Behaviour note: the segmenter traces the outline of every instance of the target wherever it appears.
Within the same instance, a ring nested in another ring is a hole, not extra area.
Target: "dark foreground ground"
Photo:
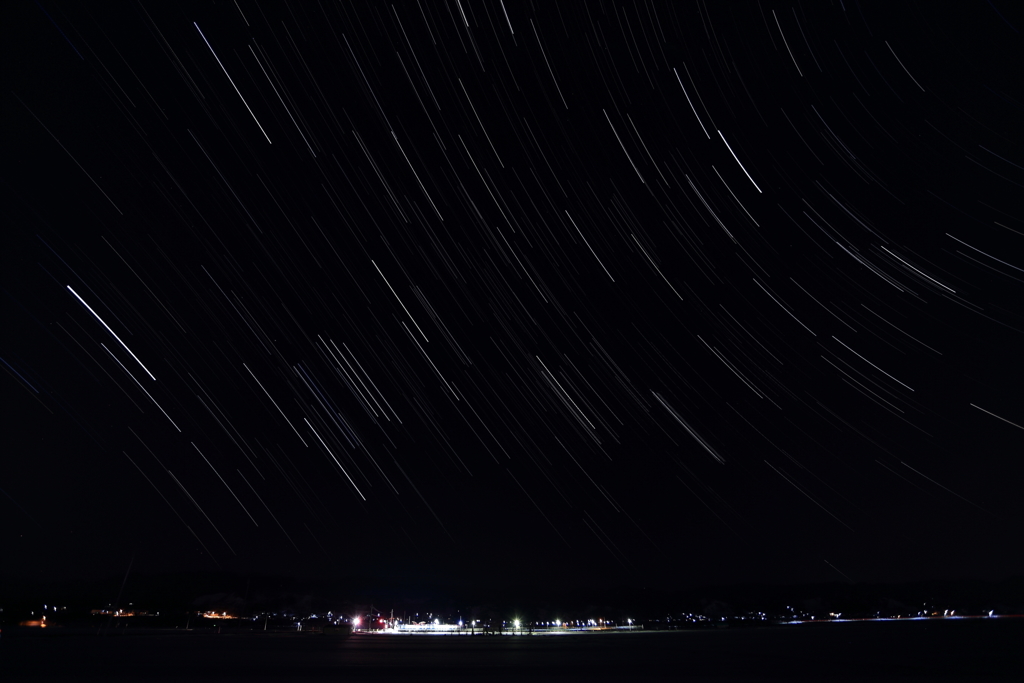
[[[302,634],[80,636],[8,637],[0,638],[0,680],[11,683],[30,680],[233,681],[417,681],[636,681],[671,676],[671,680],[737,680],[777,679],[882,681],[891,680],[1024,680],[1024,619],[794,625],[760,629],[584,634],[547,637],[479,637],[355,635],[346,639]]]

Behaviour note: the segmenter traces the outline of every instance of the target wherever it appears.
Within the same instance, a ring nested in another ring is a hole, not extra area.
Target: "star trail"
[[[403,580],[457,576],[495,583],[527,575],[672,586],[695,581],[857,581],[1005,575],[1021,571],[1024,309],[1024,161],[1019,12],[1008,3],[797,3],[437,1],[322,2],[25,3],[9,10],[6,33],[3,397],[6,436],[0,466],[5,557],[19,571],[72,575],[135,568],[277,572],[332,577],[355,571]]]

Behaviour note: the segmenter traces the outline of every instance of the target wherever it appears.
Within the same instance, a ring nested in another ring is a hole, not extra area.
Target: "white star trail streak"
[[[203,548],[212,559],[214,557],[206,546],[195,532],[185,521],[173,506],[145,473],[126,452],[122,451],[132,464],[147,481],[172,511],[175,515]]]
[[[567,210],[565,212],[567,216],[573,224],[580,236],[602,268],[612,282],[616,282],[615,281],[593,249]]]
[[[604,115],[615,136],[616,139],[619,143],[622,150],[636,173],[637,177],[641,180],[642,183],[645,183],[643,176],[642,176],[625,147],[625,146],[618,134],[606,111],[602,109]]]
[[[14,95],[44,129],[58,144],[79,168],[83,172],[110,203],[117,210],[119,214],[123,215],[122,211],[113,201],[91,175],[85,169],[56,136],[50,131],[27,105],[15,94]]]
[[[194,21],[193,23],[200,35],[219,65],[252,117],[257,124],[269,144],[272,144],[270,139],[247,103],[233,80],[214,50],[197,24]]]
[[[257,527],[259,526],[255,519],[251,515],[231,488],[215,468],[197,446],[192,442],[190,442],[196,450],[215,473],[218,478],[225,486],[249,518]]]
[[[360,497],[365,501],[366,497],[362,493],[349,474],[337,459],[334,454],[313,427],[307,418],[303,418],[311,430],[340,469],[344,473],[346,477]]]
[[[260,381],[252,372],[244,362],[243,365],[264,392],[267,397],[274,405],[277,410],[286,421],[299,439],[303,442],[304,446],[308,447],[308,445],[296,429],[289,419],[270,395]]]
[[[107,347],[103,344],[100,344],[104,349],[133,380],[136,384],[158,408],[171,423],[179,433],[182,431],[166,412],[145,388]]]
[[[246,479],[241,471],[236,469],[236,471],[253,492],[270,515],[274,520],[296,550],[296,551],[301,552],[299,548],[280,522],[267,505],[263,499],[248,480]]]
[[[709,140],[710,140],[710,136],[699,116],[682,82],[677,70],[674,67],[673,70],[688,102],[699,124]]]
[[[415,320],[391,285],[380,269],[374,261],[370,261],[374,266],[385,282],[392,293],[399,302],[403,309],[417,328],[424,340],[429,343],[429,341],[418,324]]]
[[[186,495],[193,503],[200,512],[207,520],[224,542],[227,547],[231,550],[232,554],[237,555],[237,554],[220,531],[209,517],[176,476],[169,470],[167,470],[168,474],[172,477]]]
[[[67,288],[105,328],[138,363],[155,382],[155,378],[145,366],[120,338],[102,319],[73,289],[69,284]]]
[[[1024,430],[1024,427],[999,416],[991,412],[972,403],[970,405],[1004,422],[1020,429]]]
[[[724,137],[720,130],[717,131],[726,147],[727,147],[734,159],[743,171],[757,191],[763,194],[761,190],[740,161]]]

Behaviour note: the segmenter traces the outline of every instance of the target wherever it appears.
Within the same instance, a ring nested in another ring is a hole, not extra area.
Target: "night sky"
[[[1024,375],[1024,175],[1021,13],[1015,3],[697,2],[224,2],[211,3],[14,3],[5,15],[2,415],[0,526],[6,573],[64,578],[134,571],[228,571],[332,578],[358,574],[396,583],[453,579],[499,584],[517,580],[680,587],[705,583],[999,578],[1023,571]]]

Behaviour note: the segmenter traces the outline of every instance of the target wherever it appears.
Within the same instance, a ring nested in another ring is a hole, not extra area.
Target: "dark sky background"
[[[1024,283],[1023,15],[1013,2],[942,3],[477,2],[417,2],[15,3],[5,9],[3,324],[2,558],[7,573],[59,578],[124,572],[228,570],[324,578],[360,573],[388,581],[635,583],[670,588],[703,583],[998,578],[1022,572]]]

